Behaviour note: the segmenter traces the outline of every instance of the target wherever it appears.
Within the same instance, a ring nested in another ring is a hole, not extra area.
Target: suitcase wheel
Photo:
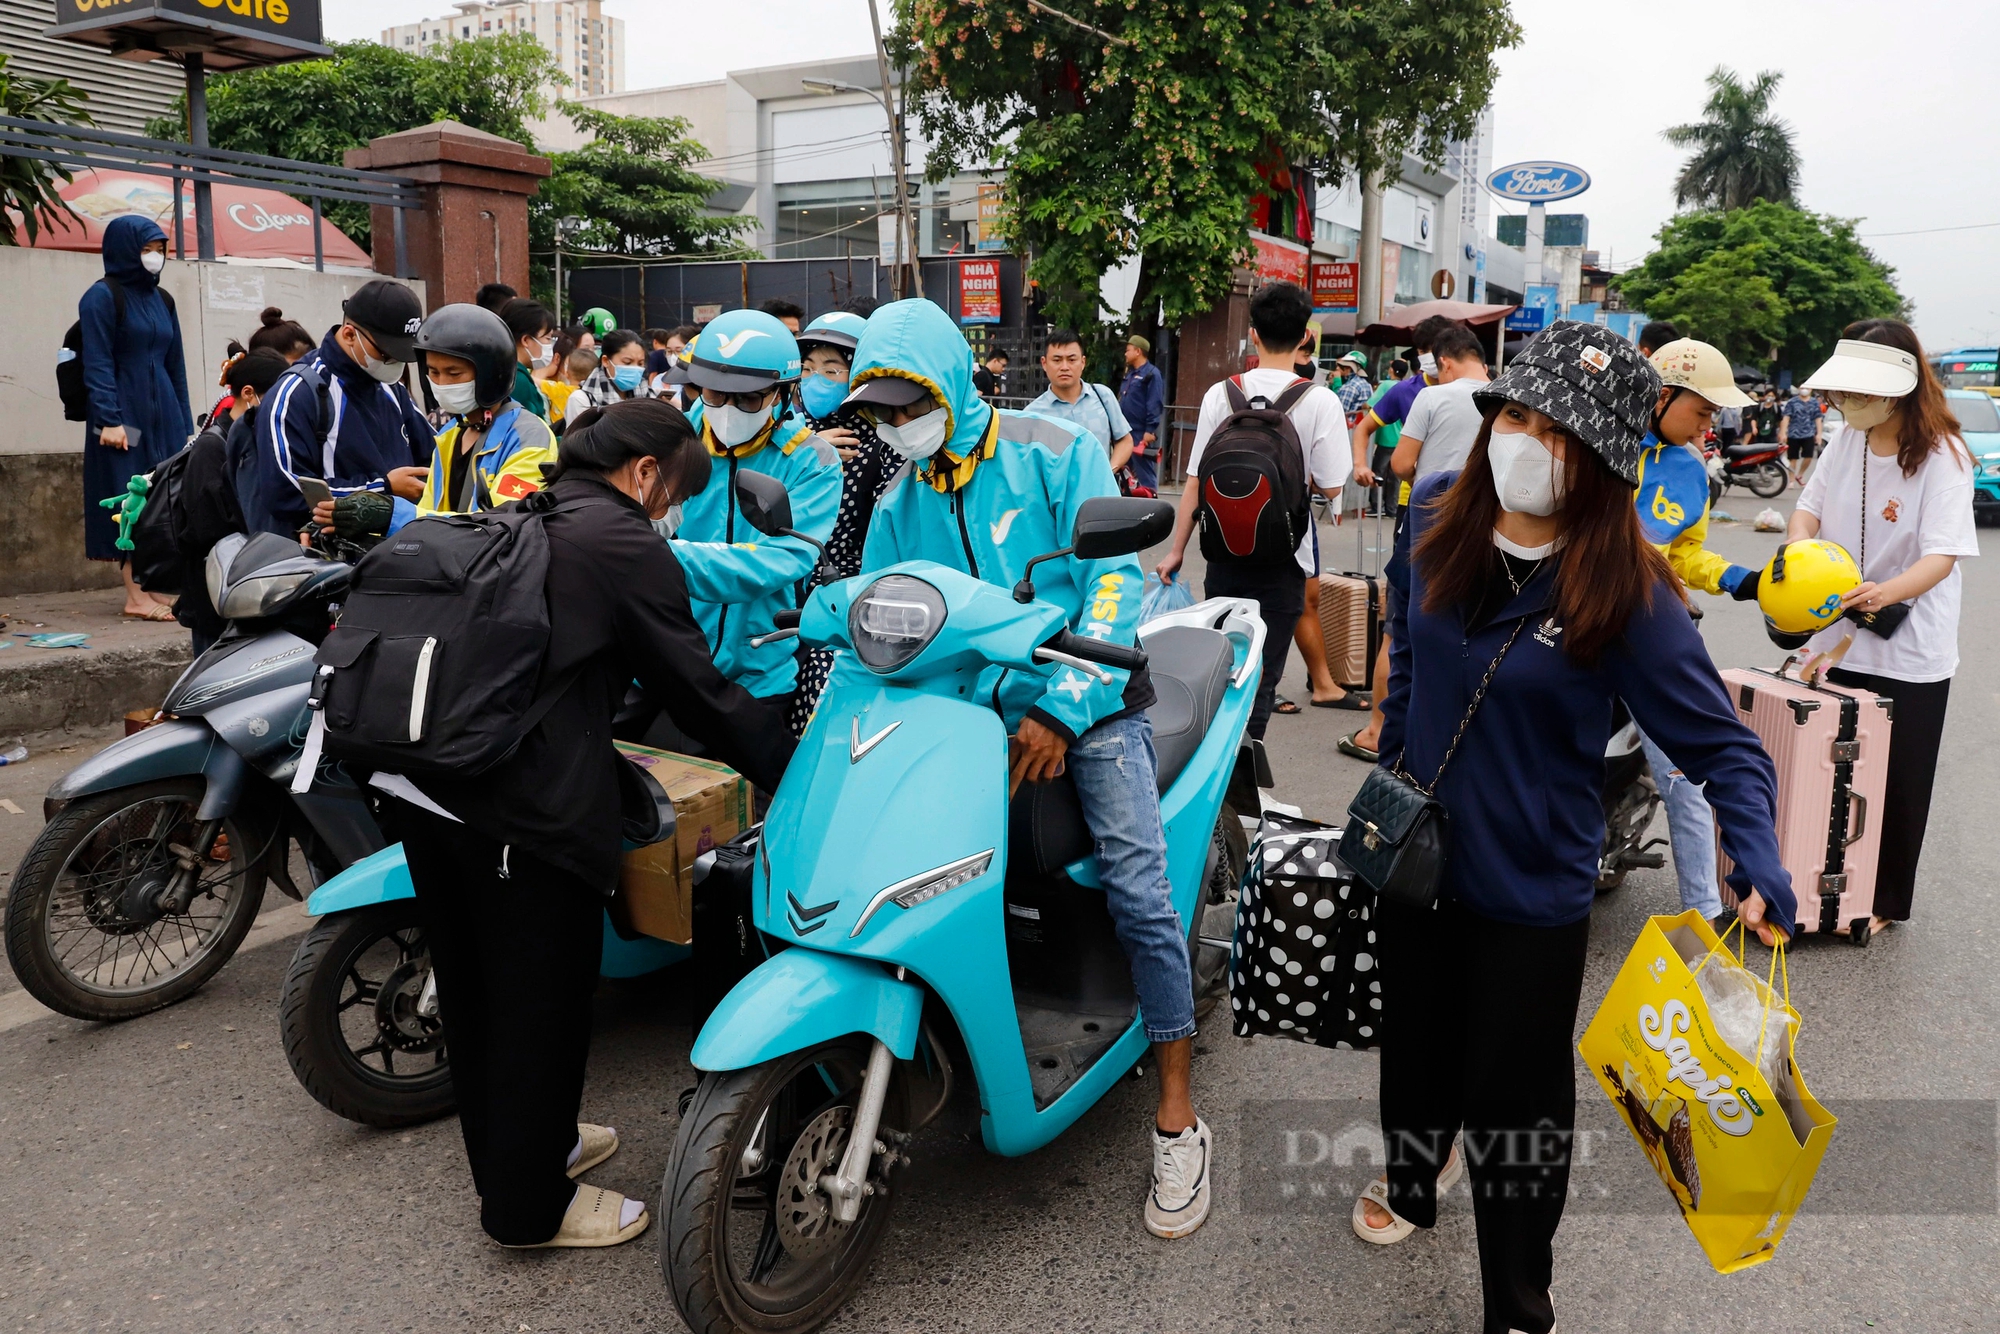
[[[1851,942],[1858,947],[1866,948],[1869,944],[1872,937],[1870,929],[1871,923],[1869,918],[1863,917],[1851,920],[1848,932]]]

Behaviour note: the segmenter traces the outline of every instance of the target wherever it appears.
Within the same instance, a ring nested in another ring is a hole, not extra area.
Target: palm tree
[[[20,231],[33,246],[41,228],[75,216],[59,193],[60,186],[74,179],[70,170],[51,162],[24,156],[0,156],[0,210],[12,210],[20,217]],[[6,68],[8,57],[0,52],[0,115],[21,119],[87,126],[93,122],[86,108],[87,95],[62,78],[44,80],[13,73]],[[18,244],[15,229],[0,215],[0,245]]]
[[[1770,104],[1783,75],[1776,71],[1761,72],[1747,88],[1734,72],[1719,66],[1706,79],[1710,92],[1700,121],[1667,129],[1663,136],[1674,146],[1694,149],[1675,181],[1676,205],[1734,210],[1761,199],[1792,204],[1798,177],[1798,159],[1790,124],[1770,114]]]

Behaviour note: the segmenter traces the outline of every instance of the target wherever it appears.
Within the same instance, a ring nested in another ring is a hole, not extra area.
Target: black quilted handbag
[[[1421,785],[1402,769],[1400,756],[1395,766],[1372,769],[1351,802],[1339,845],[1340,858],[1351,868],[1356,879],[1386,901],[1425,911],[1433,907],[1440,889],[1448,846],[1449,823],[1446,809],[1433,795],[1506,654],[1512,647],[1527,619],[1523,616],[1487,669],[1429,786]]]
[[[1359,884],[1335,853],[1340,829],[1312,821],[1269,816],[1252,849],[1240,893],[1229,976],[1233,1030],[1236,1035],[1278,1037],[1333,1048],[1371,1049],[1380,1045],[1382,1010],[1380,975],[1375,952],[1375,895]]]

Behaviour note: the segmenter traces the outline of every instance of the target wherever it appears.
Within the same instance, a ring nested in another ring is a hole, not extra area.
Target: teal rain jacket
[[[689,416],[715,460],[705,489],[686,500],[671,546],[685,574],[691,607],[707,638],[719,671],[759,699],[793,691],[797,679],[796,642],[787,638],[753,649],[748,640],[772,631],[775,612],[801,606],[800,590],[818,560],[818,553],[797,538],[767,537],[749,526],[738,510],[733,479],[741,468],[767,473],[783,483],[788,491],[795,530],[824,542],[829,538],[840,507],[842,474],[838,452],[794,417],[781,422],[747,445],[726,449],[705,426],[698,397]]]
[[[1068,546],[1077,508],[1089,498],[1119,494],[1105,451],[1086,430],[1037,414],[993,409],[973,389],[974,358],[963,336],[940,307],[917,298],[882,307],[871,317],[857,347],[850,385],[888,374],[916,380],[928,386],[952,415],[944,447],[921,467],[904,464],[876,504],[861,562],[864,574],[907,560],[926,560],[966,571],[989,583],[1012,589],[1033,557]],[[1050,675],[996,669],[981,684],[981,694],[994,690],[1010,732],[1029,714],[1072,742],[1097,723],[1153,702],[1149,677],[1113,669],[1107,684],[1060,665]],[[1036,597],[1064,609],[1074,633],[1126,645],[1134,643],[1144,579],[1135,556],[1092,561],[1057,560],[1035,567]]]

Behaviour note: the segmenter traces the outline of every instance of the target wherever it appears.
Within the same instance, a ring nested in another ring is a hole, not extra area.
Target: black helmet
[[[516,342],[508,326],[496,313],[474,304],[456,303],[441,307],[424,320],[413,342],[420,358],[424,352],[437,352],[468,360],[475,368],[474,388],[480,408],[493,408],[505,402],[513,391],[517,364]]]
[[[1643,439],[1648,432],[1661,384],[1659,373],[1634,344],[1602,326],[1571,321],[1556,321],[1507,364],[1501,376],[1474,392],[1474,403],[1484,412],[1510,400],[1546,414],[1570,436],[1591,448],[1615,474],[1636,486]]]

